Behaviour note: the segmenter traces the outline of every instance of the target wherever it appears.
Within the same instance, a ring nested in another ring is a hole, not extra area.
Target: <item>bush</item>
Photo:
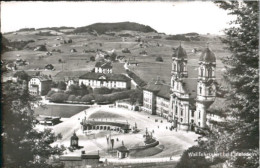
[[[69,95],[64,93],[55,93],[53,94],[52,94],[50,99],[52,102],[61,103],[62,103],[67,100]]]
[[[81,98],[81,102],[90,102],[95,99],[93,95],[91,94],[87,94],[89,95],[86,95]]]
[[[95,88],[93,93],[96,94],[110,94],[112,92],[109,88],[103,87],[101,88]]]
[[[76,97],[75,95],[71,95],[68,97],[68,101],[75,101]]]
[[[157,62],[163,62],[163,58],[160,56],[159,55],[156,59]]]
[[[125,99],[130,98],[130,95],[135,91],[133,90],[126,90],[128,91],[116,92],[109,94],[101,95],[103,94],[94,94],[95,102],[100,103],[111,103],[115,101]]]
[[[98,95],[93,96],[95,97],[95,102],[99,103],[102,102],[106,102],[107,100],[105,96],[97,94]]]
[[[75,99],[75,101],[80,102],[81,100],[81,96],[77,96]]]
[[[51,90],[47,93],[46,97],[50,97],[55,93],[57,93],[55,91]]]
[[[95,57],[93,56],[91,56],[90,59],[90,61],[95,61]]]

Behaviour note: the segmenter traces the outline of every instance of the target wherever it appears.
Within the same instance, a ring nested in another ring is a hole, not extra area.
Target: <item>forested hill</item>
[[[158,32],[149,26],[147,26],[140,24],[132,22],[119,22],[117,23],[97,23],[87,26],[77,28],[73,31],[76,33],[91,32],[95,31],[99,34],[102,34],[106,32],[113,31],[115,32],[116,31],[128,30],[133,31],[146,32],[144,33],[151,32]]]

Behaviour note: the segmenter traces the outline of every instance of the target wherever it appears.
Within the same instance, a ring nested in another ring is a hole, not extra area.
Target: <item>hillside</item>
[[[103,33],[108,32],[112,31],[116,32],[124,30],[137,31],[146,33],[151,32],[158,32],[149,26],[147,26],[140,24],[132,22],[119,22],[117,23],[97,23],[87,26],[77,28],[73,31],[76,33],[92,32],[94,31],[98,33],[99,34],[105,34]]]

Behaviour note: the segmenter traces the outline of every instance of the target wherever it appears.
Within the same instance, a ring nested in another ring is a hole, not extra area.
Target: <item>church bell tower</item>
[[[216,79],[215,75],[216,69],[216,58],[214,53],[207,47],[202,53],[201,56],[199,60],[198,75],[197,90],[196,109],[195,124],[199,127],[204,128],[206,125],[206,111],[209,106],[215,101],[216,93],[216,85],[215,81]]]

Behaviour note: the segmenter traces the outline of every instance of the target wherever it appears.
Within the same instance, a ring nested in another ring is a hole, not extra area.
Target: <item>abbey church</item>
[[[198,61],[198,73],[197,78],[189,78],[188,69],[187,70],[188,59],[187,54],[184,48],[180,45],[175,51],[172,58],[171,82],[170,86],[163,83],[158,79],[150,83],[144,88],[143,95],[143,110],[148,112],[154,115],[159,115],[166,118],[170,121],[177,121],[179,129],[186,130],[196,128],[204,128],[206,125],[206,111],[214,101],[216,97],[216,81],[215,83],[216,59],[215,54],[207,47],[202,53]]]

